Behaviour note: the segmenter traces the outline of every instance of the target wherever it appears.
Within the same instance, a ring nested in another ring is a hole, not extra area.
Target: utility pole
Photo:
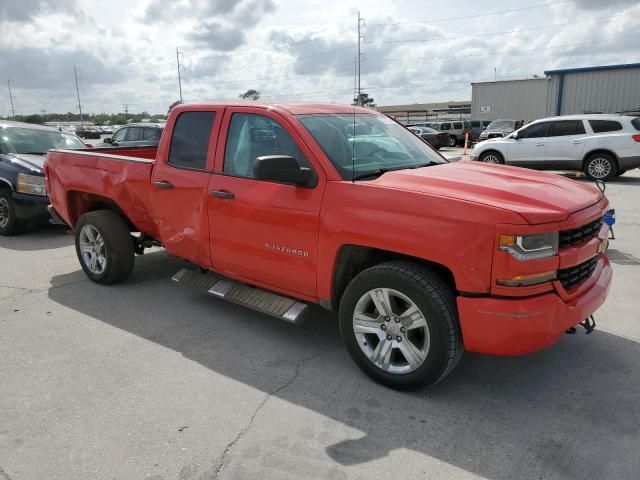
[[[8,87],[10,100],[12,113],[12,118],[15,118],[15,113],[13,99],[12,95],[10,79],[8,78],[7,77],[7,81]]]
[[[43,121],[43,125],[46,122],[46,118],[45,113],[46,115],[46,110],[44,109],[39,110],[41,111]]]
[[[177,69],[178,74],[179,92],[179,99],[182,104],[183,101],[182,91],[181,80],[181,71],[180,56],[180,52],[178,48],[179,47],[176,47],[176,51]]]
[[[122,106],[124,110],[125,116],[125,123],[129,123],[127,122],[128,118],[128,111],[129,105],[127,104],[123,104]]]
[[[361,40],[365,39],[364,35],[361,34],[361,25],[366,26],[365,19],[360,17],[360,11],[358,11],[357,28],[358,41],[357,50],[357,97],[359,97],[361,93],[361,59],[363,55],[361,52]]]
[[[78,105],[80,116],[80,122],[82,126],[83,124],[83,117],[80,98],[79,92],[78,79],[76,66],[74,63],[74,70],[75,82],[77,94]]]

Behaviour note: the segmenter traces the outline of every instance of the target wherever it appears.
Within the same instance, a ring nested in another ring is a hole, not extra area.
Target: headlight
[[[528,260],[545,258],[557,255],[558,251],[558,240],[559,236],[558,232],[550,232],[550,233],[523,235],[500,235],[499,250],[506,251],[518,260]]]
[[[17,178],[17,191],[23,193],[35,195],[46,196],[47,194],[44,182],[44,176],[27,175],[29,174],[18,173]]]

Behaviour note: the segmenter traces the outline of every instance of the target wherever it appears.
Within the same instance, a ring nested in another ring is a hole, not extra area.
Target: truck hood
[[[9,153],[0,155],[2,159],[22,168],[29,170],[34,173],[43,173],[43,166],[46,159],[46,155],[28,154],[21,154]]]
[[[385,173],[371,183],[382,187],[448,197],[508,210],[518,214],[531,224],[551,223],[564,220],[573,213],[597,203],[603,195],[596,187],[552,174],[516,167],[465,161],[411,170],[403,170]]]

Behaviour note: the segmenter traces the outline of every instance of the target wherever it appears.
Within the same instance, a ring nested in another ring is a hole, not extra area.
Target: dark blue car
[[[85,149],[85,145],[77,136],[59,131],[53,128],[23,123],[0,120],[0,235],[10,235],[20,233],[27,225],[47,221],[49,217],[47,207],[49,203],[44,182],[43,167],[47,151],[51,149]]]

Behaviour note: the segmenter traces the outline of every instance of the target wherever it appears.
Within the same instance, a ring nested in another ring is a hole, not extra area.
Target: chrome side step
[[[183,268],[172,277],[173,281],[192,288],[252,309],[265,314],[273,316],[296,325],[301,324],[308,309],[308,305],[287,297],[243,284],[223,277],[212,272],[202,273],[198,271]]]

